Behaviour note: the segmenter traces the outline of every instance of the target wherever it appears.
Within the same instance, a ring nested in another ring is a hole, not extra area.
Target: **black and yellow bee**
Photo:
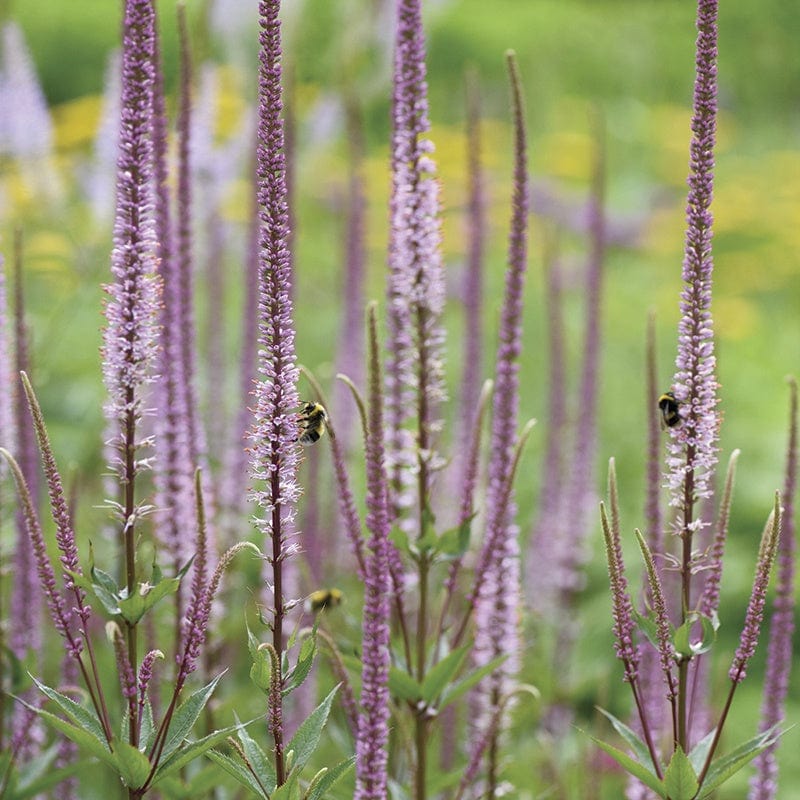
[[[679,410],[679,404],[673,392],[669,391],[661,395],[658,400],[658,405],[661,411],[663,424],[667,427],[674,427],[681,422],[681,416]]]
[[[306,598],[305,609],[307,613],[317,613],[325,609],[333,608],[341,604],[343,598],[343,594],[339,589],[333,588],[328,589],[323,589],[314,591]]]
[[[329,419],[326,409],[320,403],[314,402],[305,402],[302,407],[299,417],[300,432],[299,439],[300,443],[304,445],[310,445],[316,443],[324,434],[327,429],[332,437],[333,434],[329,427]]]

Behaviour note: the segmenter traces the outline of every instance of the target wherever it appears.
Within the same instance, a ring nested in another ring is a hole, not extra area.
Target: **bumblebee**
[[[305,402],[302,407],[299,417],[300,432],[299,441],[302,444],[307,446],[316,443],[324,434],[329,428],[328,426],[329,420],[327,412],[321,404],[316,402]],[[329,435],[333,436],[332,431]]]
[[[330,589],[323,589],[314,591],[306,598],[305,609],[307,613],[317,613],[325,609],[333,608],[341,604],[343,597],[343,593],[338,589],[332,588]]]
[[[681,422],[681,417],[679,411],[679,403],[676,399],[674,393],[670,391],[661,395],[658,400],[658,405],[661,411],[663,424],[667,427],[674,427]]]

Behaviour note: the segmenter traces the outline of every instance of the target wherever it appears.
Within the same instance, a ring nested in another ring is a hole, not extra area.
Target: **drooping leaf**
[[[673,753],[664,775],[664,785],[670,800],[694,800],[699,787],[697,776],[689,759],[679,745]]]
[[[677,653],[686,658],[702,654],[710,650],[716,639],[716,633],[718,626],[718,621],[698,612],[690,612],[687,616],[686,621],[674,631],[673,643]],[[699,621],[702,635],[700,641],[692,641],[691,632]]]
[[[102,724],[94,711],[86,708],[65,695],[47,686],[31,676],[36,686],[44,695],[57,704],[67,717],[74,723],[93,736],[106,746],[107,740]]]
[[[667,794],[663,782],[656,777],[651,771],[623,751],[595,737],[590,737],[598,746],[618,763],[629,773],[657,793],[660,798],[666,800]]]
[[[650,753],[646,743],[641,739],[637,735],[632,729],[609,712],[600,707],[596,707],[611,723],[615,729],[622,737],[632,750],[637,761],[645,767],[649,769],[654,775],[656,774]]]
[[[119,772],[117,761],[115,756],[108,747],[104,738],[100,740],[91,733],[43,709],[39,709],[26,703],[24,704],[33,711],[49,725],[79,746],[87,750],[90,754],[99,759],[111,767],[117,772]]]
[[[421,690],[422,698],[428,704],[433,703],[460,670],[470,649],[470,645],[465,645],[449,653],[428,671],[423,681]]]
[[[287,751],[294,751],[295,766],[293,772],[301,771],[310,758],[317,746],[325,724],[329,715],[332,702],[339,687],[338,684],[328,695],[300,725],[287,746]]]

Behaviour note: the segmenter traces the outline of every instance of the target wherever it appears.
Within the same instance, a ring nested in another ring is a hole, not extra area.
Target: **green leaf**
[[[438,710],[440,711],[455,701],[481,681],[485,677],[490,674],[508,658],[508,654],[503,654],[493,659],[486,664],[470,673],[464,678],[455,684],[451,684],[444,689],[442,696],[438,705]]]
[[[450,558],[460,558],[465,554],[469,546],[471,535],[471,525],[474,515],[456,527],[444,531],[440,536],[437,545],[438,552],[444,556]]]
[[[327,769],[322,776],[319,772],[312,781],[304,797],[304,800],[321,800],[328,791],[355,766],[356,755],[349,758],[344,760],[332,768]],[[318,776],[319,780],[315,782]]]
[[[104,590],[109,594],[114,595],[119,595],[119,588],[115,580],[107,573],[92,565],[90,570],[90,574],[94,585]]]
[[[306,719],[301,723],[286,749],[294,751],[295,761],[295,767],[293,771],[296,773],[303,769],[313,753],[318,743],[330,712],[331,705],[340,685],[337,685]]]
[[[708,797],[721,785],[764,750],[776,742],[785,731],[779,731],[776,725],[744,742],[729,753],[716,759],[712,763],[704,780],[698,798]]]
[[[87,575],[69,570],[65,570],[70,576],[75,584],[86,591],[93,602],[102,606],[108,615],[113,616],[117,616],[120,612],[117,593],[118,587],[113,583],[113,589],[109,589],[106,585],[94,581]],[[98,570],[102,576],[110,577]]]
[[[144,705],[141,721],[139,741],[142,748],[145,752],[150,748],[154,740],[155,734],[155,729],[152,708],[150,701],[146,699]]]
[[[30,705],[19,700],[31,710],[36,712],[47,724],[54,728],[79,746],[84,748],[92,755],[112,767],[115,771],[120,772],[116,757],[109,749],[104,738],[100,741],[91,733],[49,712]]]
[[[287,677],[285,688],[283,690],[283,695],[285,696],[298,687],[304,682],[310,671],[317,651],[316,642],[316,622],[314,632],[303,640],[301,644],[296,665]]]
[[[650,752],[645,742],[637,736],[633,730],[609,712],[600,707],[596,707],[612,724],[615,729],[622,737],[631,749],[637,761],[656,775],[655,769]]]
[[[623,751],[605,742],[594,737],[590,738],[605,752],[609,755],[628,772],[658,794],[658,796],[666,800],[667,796],[663,782],[656,777],[651,771]]]
[[[673,641],[676,651],[680,655],[687,658],[702,654],[710,650],[716,640],[716,632],[719,625],[717,620],[696,612],[690,612],[682,625],[675,630]],[[691,632],[698,621],[700,623],[702,635],[700,641],[692,641]]]
[[[264,800],[268,800],[269,794],[265,793],[259,784],[241,760],[230,756],[219,751],[211,749],[206,752],[206,756],[219,766],[239,783],[252,792]]]
[[[690,761],[695,772],[699,775],[704,765],[716,732],[716,728],[714,728],[701,740],[693,747],[689,754]]]
[[[405,531],[396,526],[391,529],[389,537],[390,540],[401,553],[409,553],[410,549],[408,535]]]
[[[91,767],[93,762],[87,761],[73,761],[65,766],[54,768],[52,766],[53,759],[58,755],[59,746],[57,744],[21,767],[19,773],[19,780],[11,796],[15,800],[26,800],[30,797],[41,795],[71,777]]]
[[[640,630],[654,648],[659,649],[660,645],[658,638],[658,634],[657,625],[653,617],[649,615],[642,615],[634,606],[633,612],[637,625]]]
[[[169,759],[163,760],[160,764],[153,781],[153,786],[158,781],[181,769],[189,763],[205,753],[220,742],[224,740],[240,726],[234,725],[213,732],[202,738],[185,746],[173,754]]]
[[[465,645],[451,652],[430,669],[425,676],[421,689],[422,698],[429,704],[433,703],[460,670],[470,649],[470,645]]]
[[[137,624],[148,610],[165,597],[176,592],[180,585],[181,577],[163,579],[154,584],[146,583],[139,583],[132,596],[123,598],[119,600],[120,613],[124,620],[133,625]]]
[[[670,800],[693,800],[697,793],[699,786],[696,774],[689,759],[679,745],[673,753],[665,773],[664,784]]]
[[[115,741],[113,745],[115,754],[118,760],[120,777],[128,788],[137,789],[143,787],[151,771],[151,765],[148,757],[136,747],[124,741]]]
[[[271,674],[272,668],[270,654],[268,650],[265,648],[250,653],[253,660],[249,674],[251,680],[256,687],[266,694],[269,693]]]
[[[184,701],[174,714],[170,722],[165,744],[160,759],[165,760],[180,747],[190,732],[212,694],[222,675],[218,675],[210,683],[194,692]]]
[[[390,693],[394,696],[402,700],[406,700],[412,702],[416,702],[422,697],[422,688],[418,682],[406,671],[394,665],[390,665],[389,673],[388,686]]]
[[[275,788],[277,782],[277,778],[272,761],[248,732],[246,727],[242,726],[238,731],[237,735],[242,746],[245,756],[259,777],[260,781],[266,788],[269,793]]]
[[[86,708],[73,700],[33,678],[34,684],[46,697],[55,702],[68,718],[79,727],[89,733],[107,748],[107,739],[101,723],[94,711]]]
[[[300,794],[298,784],[298,779],[299,773],[296,771],[289,776],[284,784],[276,788],[274,792],[270,795],[270,800],[299,800]]]

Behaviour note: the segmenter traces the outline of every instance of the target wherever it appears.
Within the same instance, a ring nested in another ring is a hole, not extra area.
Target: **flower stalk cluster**
[[[292,541],[297,502],[300,495],[297,474],[300,458],[297,415],[299,405],[291,294],[291,262],[289,248],[289,225],[281,93],[281,44],[278,0],[262,0],[259,6],[260,26],[259,112],[257,159],[259,237],[258,287],[259,305],[259,377],[255,390],[255,420],[251,433],[251,476],[262,485],[252,493],[261,513],[257,523],[269,544],[267,558],[271,571],[268,581],[273,595],[271,628],[275,653],[284,652],[283,625],[288,605],[284,592],[284,561],[299,549]],[[279,666],[274,680],[277,688],[269,692],[269,727],[274,743],[275,766],[279,787],[286,779],[286,769],[283,740],[281,675]]]

